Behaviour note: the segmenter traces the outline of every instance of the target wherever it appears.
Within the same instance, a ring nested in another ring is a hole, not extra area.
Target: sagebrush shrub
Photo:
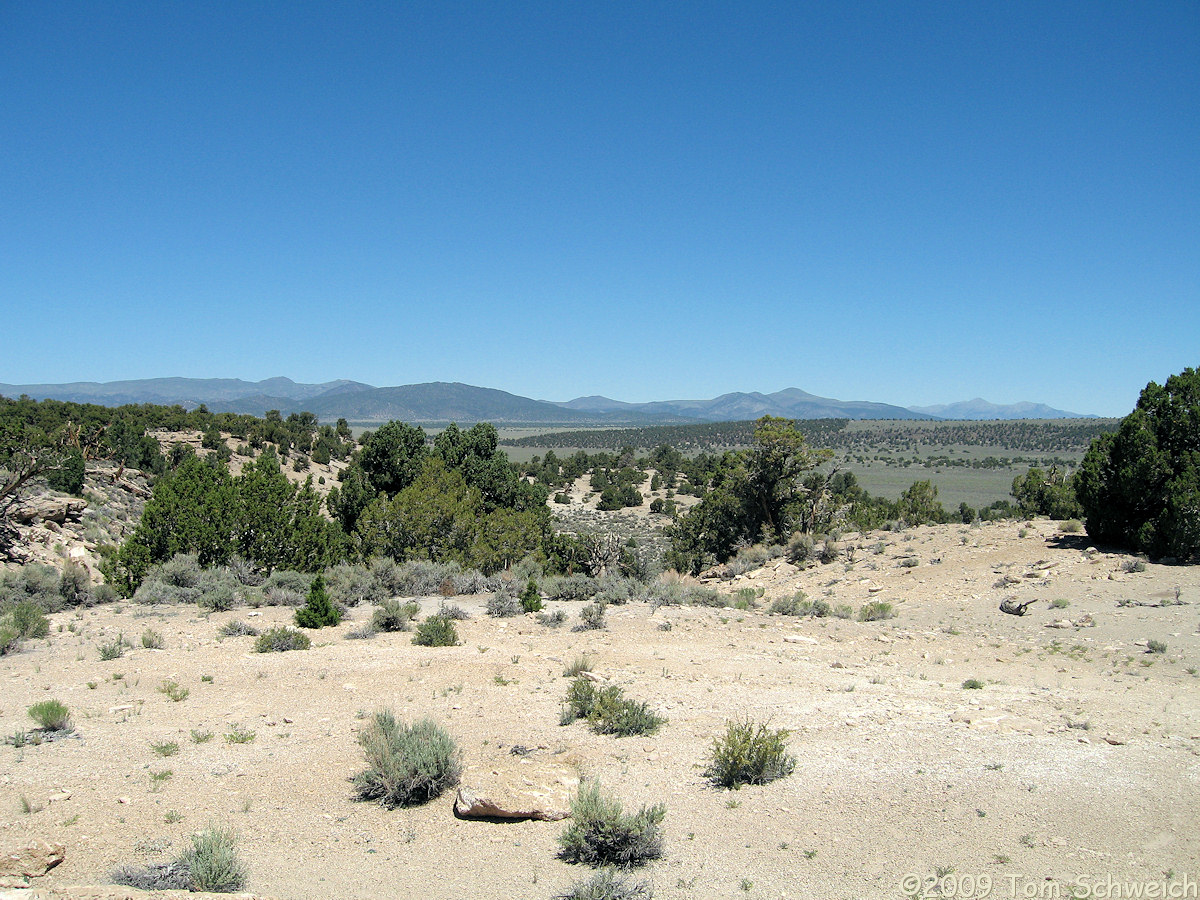
[[[19,632],[10,624],[0,621],[0,656],[4,656],[17,651],[21,645],[21,638]]]
[[[647,881],[636,881],[612,868],[602,868],[594,873],[591,878],[578,882],[565,894],[556,895],[555,900],[651,900],[653,893],[651,884]]]
[[[776,615],[799,616],[809,615],[812,610],[812,603],[808,601],[804,591],[797,591],[793,596],[777,598],[773,601],[768,610],[769,614]]]
[[[388,808],[416,805],[431,800],[458,783],[461,773],[460,754],[454,741],[443,728],[431,719],[422,719],[410,725],[396,719],[390,710],[375,712],[372,722],[359,734],[358,740],[367,758],[367,769],[354,776],[353,781],[360,798],[375,801]]]
[[[507,590],[501,590],[494,593],[488,600],[486,609],[489,616],[498,617],[511,617],[519,615],[523,612],[522,606],[518,598]]]
[[[581,786],[578,793],[571,803],[572,822],[559,838],[561,858],[569,862],[584,863],[594,866],[609,865],[624,867],[640,866],[663,855],[663,836],[660,826],[666,814],[665,805],[643,806],[637,813],[625,814],[618,799],[603,796],[599,783],[593,781]]]
[[[310,649],[311,641],[309,637],[301,632],[285,627],[274,627],[260,635],[255,642],[255,651],[260,653],[271,652],[281,652]]]
[[[577,630],[601,630],[606,627],[605,614],[605,605],[600,602],[595,602],[583,607],[580,611],[580,623],[577,627]]]
[[[236,835],[230,830],[213,826],[192,835],[192,846],[179,860],[188,867],[189,890],[200,892],[232,893],[244,889],[247,878],[247,871],[236,852]]]
[[[60,575],[54,567],[34,563],[30,563],[15,570],[0,573],[0,603],[18,602],[22,600],[35,600],[45,609],[53,609],[62,600],[59,593]]]
[[[785,554],[788,561],[794,564],[806,562],[812,558],[814,547],[814,540],[811,535],[803,532],[795,532],[788,542]]]
[[[577,574],[568,576],[558,576],[545,579],[542,586],[550,600],[591,600],[599,591],[601,586],[598,580],[585,575]]]
[[[238,620],[232,620],[224,625],[219,629],[220,636],[253,636],[257,637],[260,633],[258,629],[248,623]]]
[[[428,617],[419,624],[412,640],[413,644],[432,647],[455,646],[458,642],[458,634],[453,620],[448,617],[436,614]]]
[[[415,600],[402,604],[397,599],[382,599],[372,614],[371,625],[375,630],[386,632],[398,632],[408,630],[412,621],[420,611],[420,605]]]
[[[862,621],[878,621],[893,618],[895,614],[892,604],[885,601],[873,601],[863,605],[860,609],[858,618]]]
[[[49,635],[50,623],[41,604],[31,600],[21,600],[2,610],[3,614],[0,618],[0,624],[6,625],[12,629],[19,638],[29,639],[44,638]]]
[[[342,563],[329,569],[325,574],[328,593],[333,601],[348,607],[354,607],[361,604],[378,603],[388,595],[380,589],[379,582],[367,566]]]
[[[774,730],[744,718],[727,721],[725,734],[714,739],[709,756],[709,762],[704,771],[705,776],[718,785],[735,789],[744,784],[762,784],[792,774],[797,760],[786,751],[786,741],[790,732],[784,729]]]

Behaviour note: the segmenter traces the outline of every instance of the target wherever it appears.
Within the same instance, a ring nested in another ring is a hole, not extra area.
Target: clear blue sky
[[[1200,363],[1200,2],[576,3],[28,2],[0,1],[0,383],[36,383],[171,376],[361,380],[378,386],[455,380],[554,401],[595,393],[630,401],[708,397],[728,391],[798,387],[820,395],[913,405],[983,397],[998,403],[1029,399],[1076,411],[1122,416],[1145,384]]]

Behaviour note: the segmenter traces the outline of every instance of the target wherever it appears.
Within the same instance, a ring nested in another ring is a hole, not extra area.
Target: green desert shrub
[[[571,803],[571,823],[559,838],[561,858],[569,862],[599,866],[610,865],[624,868],[642,865],[663,855],[663,838],[661,824],[667,811],[664,805],[644,806],[635,813],[625,813],[619,800],[603,795],[598,782],[593,781],[582,785]]]
[[[776,598],[771,604],[767,612],[772,615],[803,616],[811,614],[812,603],[807,600],[806,594],[802,591],[797,591],[793,596]]]
[[[273,652],[283,652],[295,650],[306,650],[310,648],[311,642],[310,638],[301,632],[287,627],[274,627],[260,635],[255,642],[255,651],[260,653]]]
[[[569,687],[563,705],[560,724],[567,726],[578,719],[586,719],[595,733],[623,736],[652,734],[665,723],[666,719],[652,712],[646,704],[624,697],[622,689],[617,685],[596,686],[594,682],[582,676],[576,676]]]
[[[725,734],[714,739],[704,775],[719,786],[736,789],[745,784],[763,784],[791,774],[797,761],[786,749],[786,741],[790,732],[784,729],[772,730],[765,725],[744,718],[727,721]]]
[[[163,649],[164,645],[163,635],[151,628],[146,628],[141,635],[141,642],[144,649]]]
[[[394,632],[407,631],[420,610],[420,604],[414,600],[402,604],[398,599],[390,598],[381,600],[372,615],[371,624],[375,630],[385,632]]]
[[[192,847],[185,852],[180,860],[187,867],[190,890],[200,892],[229,893],[240,891],[244,888],[247,880],[247,869],[238,856],[236,845],[236,835],[230,830],[213,826],[192,835]]]
[[[111,661],[123,657],[125,650],[128,645],[123,636],[123,634],[119,634],[116,638],[110,641],[101,643],[98,648],[100,659],[103,661]]]
[[[556,895],[555,900],[651,900],[653,893],[651,884],[647,881],[637,881],[613,868],[603,868],[596,871],[590,878],[575,883],[567,893]]]
[[[801,564],[812,559],[815,543],[812,535],[804,532],[795,532],[790,539],[786,547],[785,555],[788,561],[794,564]]]
[[[305,605],[294,613],[297,626],[305,628],[316,629],[328,626],[335,626],[339,624],[342,618],[340,610],[333,604],[325,588],[323,576],[317,575],[313,579],[310,585]]]
[[[51,732],[72,730],[72,723],[68,707],[56,699],[48,699],[36,703],[28,707],[27,713],[43,730]]]
[[[646,703],[633,700],[622,696],[619,688],[614,692],[607,687],[599,692],[588,719],[590,725],[595,732],[603,734],[613,734],[618,736],[649,735],[655,733],[667,720],[650,710]]]
[[[458,634],[453,620],[445,616],[436,614],[428,617],[418,625],[412,640],[413,644],[432,647],[455,646],[458,642]]]
[[[538,623],[546,627],[555,628],[559,627],[565,623],[567,617],[565,611],[560,609],[552,612],[542,612],[538,614],[537,619]]]
[[[601,630],[606,627],[605,614],[605,604],[598,602],[594,602],[583,607],[580,611],[580,623],[575,630],[583,631],[590,630]]]
[[[864,604],[860,609],[858,617],[860,621],[866,622],[883,620],[893,618],[895,614],[892,604],[885,601],[875,601]]]
[[[421,719],[410,725],[396,719],[390,710],[375,712],[372,722],[359,734],[358,740],[366,756],[368,768],[354,776],[353,781],[360,799],[375,801],[388,808],[416,805],[427,802],[458,783],[461,773],[460,754],[454,741],[444,729],[431,719]]]
[[[383,589],[367,565],[342,563],[327,570],[325,574],[325,581],[330,598],[336,603],[346,607],[377,603],[389,596]]]
[[[49,635],[50,623],[41,604],[31,600],[19,600],[6,608],[0,607],[0,627],[9,627],[20,639],[33,639],[44,638]]]
[[[21,648],[21,638],[19,632],[10,624],[0,621],[0,656],[4,656],[15,652]]]
[[[572,601],[577,600],[590,600],[600,591],[600,582],[596,579],[585,575],[578,574],[567,576],[560,576],[548,578],[543,582],[543,588],[549,599],[554,600]]]
[[[968,690],[979,690],[983,688],[984,684],[981,680],[974,678],[968,678],[962,682],[962,688]]]
[[[1148,653],[1155,654],[1165,653],[1169,646],[1165,642],[1154,639],[1149,639],[1146,644]]]

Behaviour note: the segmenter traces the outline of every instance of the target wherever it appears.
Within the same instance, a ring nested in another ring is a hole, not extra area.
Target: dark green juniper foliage
[[[522,607],[525,612],[538,612],[544,607],[535,581],[532,577],[529,578],[525,589],[521,595],[521,603]]]
[[[1168,378],[1164,387],[1151,381],[1141,394],[1133,411],[1121,421],[1117,432],[1099,436],[1092,443],[1074,478],[1074,490],[1085,517],[1087,534],[1093,539],[1157,557],[1171,557],[1183,563],[1200,560],[1200,370],[1190,368]]]
[[[336,626],[341,620],[341,614],[331,601],[325,588],[324,580],[321,575],[317,575],[311,583],[305,606],[297,610],[295,614],[295,620],[298,625],[305,628],[319,628],[327,626]]]

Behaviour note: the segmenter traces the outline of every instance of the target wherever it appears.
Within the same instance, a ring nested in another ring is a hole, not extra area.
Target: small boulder
[[[470,787],[459,787],[454,808],[456,817],[470,819],[532,820],[549,821],[558,821],[569,817],[570,811],[545,802],[548,798],[528,792],[504,791],[486,797],[478,795]]]
[[[23,879],[43,876],[50,870],[62,862],[65,857],[65,849],[62,844],[36,840],[12,852],[7,852],[0,856],[0,878],[16,878]]]

